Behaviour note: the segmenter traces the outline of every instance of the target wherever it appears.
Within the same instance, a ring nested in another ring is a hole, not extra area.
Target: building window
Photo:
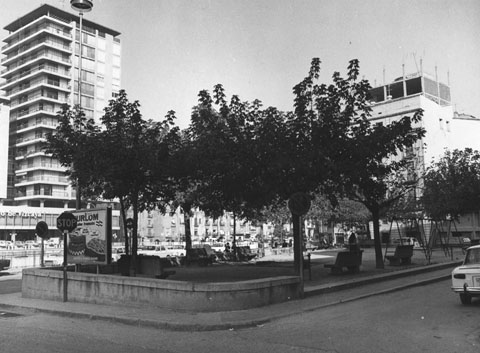
[[[113,43],[113,54],[118,55],[120,56],[121,54],[121,48],[119,44]]]

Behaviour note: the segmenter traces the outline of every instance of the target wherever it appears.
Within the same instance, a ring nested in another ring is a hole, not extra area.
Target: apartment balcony
[[[50,107],[45,106],[43,107],[37,105],[32,107],[32,106],[27,108],[29,109],[21,110],[16,112],[12,112],[10,115],[11,121],[16,120],[22,120],[27,119],[36,115],[43,115],[56,116],[56,110]]]
[[[70,184],[70,180],[66,177],[62,176],[33,176],[31,177],[21,178],[17,177],[15,181],[15,187],[18,187],[31,185],[40,183],[44,184],[59,185],[67,186]]]
[[[71,86],[65,83],[61,83],[57,81],[45,78],[41,78],[31,82],[27,84],[18,86],[10,91],[7,91],[7,97],[10,101],[14,101],[17,96],[28,94],[27,93],[39,88],[44,87],[62,91],[66,93],[71,93]]]
[[[58,124],[58,122],[45,119],[40,120],[42,121],[35,121],[22,123],[17,125],[17,128],[16,133],[23,133],[34,130],[35,129],[39,127],[41,128],[54,129],[55,129]]]
[[[16,140],[16,146],[17,148],[24,147],[30,145],[39,143],[47,141],[46,140],[46,134],[38,134],[40,135],[30,136],[32,137],[18,138]]]
[[[68,58],[60,55],[56,55],[52,50],[48,50],[44,49],[37,53],[28,56],[17,61],[5,69],[1,71],[1,77],[7,76],[8,74],[12,74],[35,63],[36,62],[42,60],[47,60],[55,62],[62,65],[66,65],[71,66],[72,62],[71,58],[69,56]]]
[[[1,62],[5,67],[15,61],[21,61],[23,56],[29,55],[39,49],[43,47],[54,49],[61,51],[70,55],[72,51],[72,46],[56,42],[50,39],[46,38],[42,38],[32,42],[27,45],[23,46],[17,51],[12,52],[8,56],[1,59]]]
[[[7,91],[12,88],[24,81],[28,81],[38,75],[43,74],[53,74],[58,77],[71,80],[71,74],[70,70],[67,70],[51,66],[47,64],[40,64],[40,65],[22,73],[14,75],[6,80],[2,86],[0,86],[0,89]]]
[[[17,192],[15,196],[15,200],[17,201],[21,201],[35,199],[50,199],[54,200],[57,199],[66,200],[70,200],[74,198],[70,196],[68,192],[47,192],[37,191],[31,190],[33,191],[21,192]]]
[[[36,89],[38,90],[39,88],[44,87],[62,91],[66,93],[70,93],[72,88],[69,84],[65,83],[60,83],[59,81],[50,79],[43,77],[45,78],[40,78],[30,82],[18,86],[11,90],[6,93],[7,98],[12,101],[18,96],[24,95]]]
[[[46,19],[51,20],[51,18],[44,16],[13,33],[3,40],[8,43],[1,48],[1,49],[4,54],[8,54],[13,51],[18,49],[19,47],[40,35],[46,33],[51,34],[65,40],[72,41],[73,36],[71,35],[72,26],[64,22],[58,22],[62,28],[60,28],[52,23],[47,23]]]
[[[27,98],[11,101],[10,106],[10,110],[19,109],[23,107],[26,107],[36,102],[43,101],[48,101],[52,103],[64,104],[69,102],[68,98],[62,97],[58,97],[58,95],[43,93],[45,94],[39,93],[35,93],[37,94],[29,95]]]
[[[43,151],[44,150],[39,148],[37,149],[28,151],[24,150],[17,150],[16,154],[15,155],[15,160],[20,160],[33,157],[41,156],[45,156],[47,154]]]
[[[65,167],[63,167],[60,163],[38,162],[34,162],[36,163],[21,164],[17,165],[17,169],[15,170],[15,174],[19,174],[30,171],[39,170],[46,170],[63,172],[65,171]]]

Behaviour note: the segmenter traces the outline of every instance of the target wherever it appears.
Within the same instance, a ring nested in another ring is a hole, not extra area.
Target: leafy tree
[[[157,122],[150,120],[144,120],[140,111],[140,105],[138,101],[130,102],[125,91],[121,90],[117,98],[110,101],[101,120],[104,128],[98,136],[102,145],[102,151],[96,155],[100,168],[93,172],[97,179],[103,182],[103,197],[108,199],[119,198],[122,210],[126,210],[131,207],[133,212],[134,227],[132,233],[132,245],[131,254],[135,258],[137,253],[138,235],[138,212],[152,209],[165,203],[158,203],[158,199],[165,200],[173,198],[168,187],[170,179],[168,173],[164,168],[168,161],[171,154],[170,142],[178,129],[173,128],[175,116],[173,112],[169,112],[163,121]]]
[[[333,73],[333,83],[329,85],[317,83],[320,72],[320,60],[314,57],[308,76],[294,88],[295,100],[295,119],[292,123],[292,128],[300,138],[302,147],[299,151],[307,151],[306,157],[311,161],[312,170],[308,175],[319,181],[316,187],[314,183],[306,183],[328,195],[335,205],[336,195],[342,194],[365,205],[372,214],[374,232],[377,268],[384,268],[379,227],[379,219],[382,212],[411,189],[413,184],[402,177],[407,169],[408,161],[395,156],[424,136],[424,128],[416,127],[422,116],[422,112],[418,111],[412,116],[406,116],[387,124],[376,124],[371,122],[371,109],[369,101],[370,83],[366,80],[359,80],[359,60],[350,60],[346,79],[337,72]]]
[[[172,145],[176,140],[178,128],[174,127],[174,113],[170,111],[162,122],[144,121],[140,112],[139,101],[129,102],[125,91],[121,90],[117,98],[110,101],[101,120],[102,129],[92,121],[87,119],[77,106],[72,112],[65,106],[59,117],[59,126],[55,134],[48,136],[46,149],[64,165],[69,168],[68,172],[74,180],[78,180],[82,187],[82,194],[105,199],[119,199],[121,207],[122,217],[126,223],[125,213],[130,207],[133,211],[134,226],[132,234],[132,270],[134,274],[138,240],[137,232],[138,212],[164,206],[173,196],[170,186],[171,178],[166,166],[172,156]],[[126,239],[126,249],[128,253],[128,240]]]
[[[435,220],[445,220],[449,215],[455,220],[459,215],[478,210],[478,206],[480,203],[480,152],[469,148],[462,150],[446,151],[443,157],[438,161],[429,166],[424,177],[424,188],[421,200],[424,206],[425,211],[428,216]]]
[[[222,215],[225,210],[233,213],[234,219],[234,245],[235,239],[236,218],[251,218],[270,202],[270,198],[277,195],[267,193],[263,187],[267,184],[261,176],[262,165],[258,155],[264,151],[259,149],[258,136],[254,128],[259,125],[264,113],[261,109],[261,102],[256,99],[253,103],[243,102],[235,95],[227,102],[223,87],[216,84],[212,97],[208,91],[204,90],[199,93],[199,104],[194,108],[188,133],[194,145],[195,160],[200,162],[196,169],[197,189],[202,209],[209,215],[218,216]]]

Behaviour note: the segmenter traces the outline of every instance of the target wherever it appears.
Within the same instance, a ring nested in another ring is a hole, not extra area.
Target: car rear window
[[[474,249],[469,249],[467,252],[465,259],[465,264],[480,264],[480,248],[476,248]]]

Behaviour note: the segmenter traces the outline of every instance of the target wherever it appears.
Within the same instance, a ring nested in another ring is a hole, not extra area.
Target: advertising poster
[[[77,220],[77,228],[68,234],[67,241],[67,257],[69,263],[93,263],[97,262],[110,263],[111,259],[112,216],[111,207],[104,209],[88,209],[72,211]]]

